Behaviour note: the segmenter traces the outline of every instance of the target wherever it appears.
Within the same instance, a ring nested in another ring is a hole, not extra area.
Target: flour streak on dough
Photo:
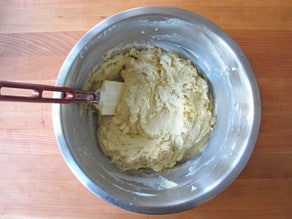
[[[212,104],[208,94],[208,84],[200,75],[190,60],[182,58],[174,53],[167,52],[153,46],[149,46],[141,50],[132,49],[125,54],[115,56],[105,61],[99,69],[94,73],[95,83],[99,86],[103,80],[110,80],[121,76],[124,81],[124,88],[121,100],[117,106],[114,116],[104,116],[100,118],[97,134],[105,154],[110,157],[115,164],[125,170],[132,169],[149,168],[155,171],[171,168],[179,161],[193,153],[201,151],[208,137],[212,131],[214,123],[214,116],[212,112]]]

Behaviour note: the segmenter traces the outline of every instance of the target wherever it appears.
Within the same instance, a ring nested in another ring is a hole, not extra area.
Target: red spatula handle
[[[4,81],[0,81],[0,101],[9,101],[26,102],[49,103],[61,103],[63,104],[75,102],[92,102],[97,103],[99,98],[99,93],[89,92],[76,90],[68,87],[61,87],[45,85],[17,82]],[[57,97],[53,96],[53,92],[57,92],[61,94]]]

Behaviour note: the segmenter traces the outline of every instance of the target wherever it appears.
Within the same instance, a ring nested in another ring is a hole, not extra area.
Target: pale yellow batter
[[[116,165],[125,170],[132,169],[148,168],[157,171],[173,167],[176,163],[192,153],[200,152],[204,144],[212,131],[214,122],[214,116],[212,112],[212,104],[208,94],[208,86],[205,80],[200,76],[190,60],[184,59],[173,53],[162,50],[149,45],[146,49],[140,50],[131,49],[128,53],[116,56],[105,61],[99,69],[95,73],[95,81],[99,87],[104,79],[110,80],[120,76],[124,79],[124,86],[122,96],[120,101],[116,108],[114,116],[102,116],[99,122],[98,138],[103,148],[104,153],[111,158]]]

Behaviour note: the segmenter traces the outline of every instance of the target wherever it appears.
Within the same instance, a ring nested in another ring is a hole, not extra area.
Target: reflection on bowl
[[[120,170],[105,157],[100,149],[96,135],[97,123],[89,114],[81,113],[82,104],[58,105],[53,105],[53,121],[56,137],[64,158],[72,171],[81,182],[94,194],[112,204],[131,211],[150,214],[159,214],[172,213],[186,210],[204,203],[214,197],[226,188],[239,174],[246,164],[254,148],[260,124],[260,98],[256,80],[251,67],[243,53],[235,42],[217,26],[204,18],[190,12],[175,8],[163,7],[143,7],[122,12],[107,19],[90,30],[73,48],[64,63],[57,80],[57,86],[66,86],[81,89],[88,77],[95,67],[102,63],[104,54],[109,50],[118,46],[135,43],[149,43],[167,50],[172,50],[192,60],[204,73],[212,87],[214,95],[214,109],[216,116],[216,122],[213,134],[206,148],[200,156],[196,156],[177,166],[170,171],[147,174],[129,172]]]

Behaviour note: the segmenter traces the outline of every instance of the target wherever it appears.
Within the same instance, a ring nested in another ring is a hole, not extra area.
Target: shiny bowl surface
[[[214,95],[214,108],[216,116],[215,128],[206,148],[200,156],[196,156],[170,171],[148,174],[130,173],[119,170],[110,160],[103,155],[99,147],[96,135],[97,119],[93,118],[88,114],[82,112],[82,104],[58,105],[53,105],[53,124],[56,137],[63,156],[68,165],[77,178],[94,194],[112,204],[131,211],[149,214],[162,214],[178,212],[192,208],[207,202],[225,189],[239,174],[247,163],[255,145],[259,129],[261,114],[260,97],[255,75],[247,59],[239,47],[223,30],[203,17],[181,9],[165,7],[143,7],[125,11],[111,17],[102,22],[86,33],[74,47],[66,59],[59,74],[56,85],[81,89],[95,66],[102,63],[104,54],[109,50],[117,46],[135,43],[150,43],[168,50],[173,50],[189,58],[198,65],[210,82]]]

